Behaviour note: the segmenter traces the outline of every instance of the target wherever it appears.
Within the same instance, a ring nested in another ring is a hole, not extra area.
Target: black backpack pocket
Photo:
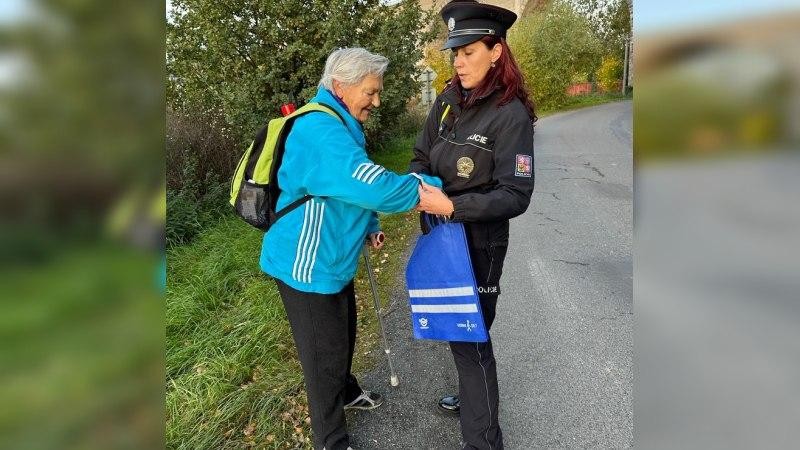
[[[269,189],[267,184],[260,185],[243,179],[235,205],[236,212],[241,218],[251,225],[265,231],[269,228],[269,222],[268,218],[269,210]]]

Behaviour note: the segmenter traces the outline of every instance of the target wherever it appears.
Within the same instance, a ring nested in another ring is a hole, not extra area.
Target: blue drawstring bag
[[[422,217],[423,227],[431,230],[419,237],[406,269],[406,279],[409,296],[414,337],[418,339],[470,342],[486,342],[488,338],[482,314],[463,224],[439,219],[424,213]]]

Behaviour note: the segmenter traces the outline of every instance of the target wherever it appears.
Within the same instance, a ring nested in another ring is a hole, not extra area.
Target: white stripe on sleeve
[[[366,182],[371,185],[377,178],[380,174],[384,172],[386,170],[382,167],[379,167],[379,170],[367,178]]]
[[[368,166],[371,164],[367,163],[361,163],[356,169],[351,176],[354,178],[356,178],[358,173],[366,166]]]
[[[363,177],[367,170],[368,170],[374,165],[370,163],[364,163],[357,171],[355,177],[357,179],[360,181],[363,181]]]
[[[363,182],[367,182],[368,179],[375,173],[381,169],[381,166],[377,165],[373,165],[370,169],[370,170],[364,173],[359,179]]]

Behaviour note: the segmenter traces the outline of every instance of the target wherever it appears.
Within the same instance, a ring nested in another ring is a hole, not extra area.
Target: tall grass
[[[274,285],[257,268],[260,232],[233,218],[226,218],[189,246],[173,249],[168,253],[167,328],[167,395],[166,402],[168,448],[239,448],[256,444],[276,443],[274,448],[287,448],[277,444],[304,445],[308,437],[302,426],[303,412],[298,399],[302,385],[302,375],[294,353],[290,330]]]

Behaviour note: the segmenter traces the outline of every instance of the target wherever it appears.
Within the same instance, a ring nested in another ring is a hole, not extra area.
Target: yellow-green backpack
[[[275,211],[280,189],[277,180],[277,175],[285,149],[285,142],[295,120],[302,115],[312,112],[323,112],[333,115],[343,122],[342,118],[333,107],[320,103],[309,103],[286,116],[270,120],[266,126],[260,130],[238,164],[232,180],[230,194],[230,204],[235,208],[237,215],[253,226],[265,231],[281,217],[309,200],[313,196],[307,195],[294,201],[279,211]]]

